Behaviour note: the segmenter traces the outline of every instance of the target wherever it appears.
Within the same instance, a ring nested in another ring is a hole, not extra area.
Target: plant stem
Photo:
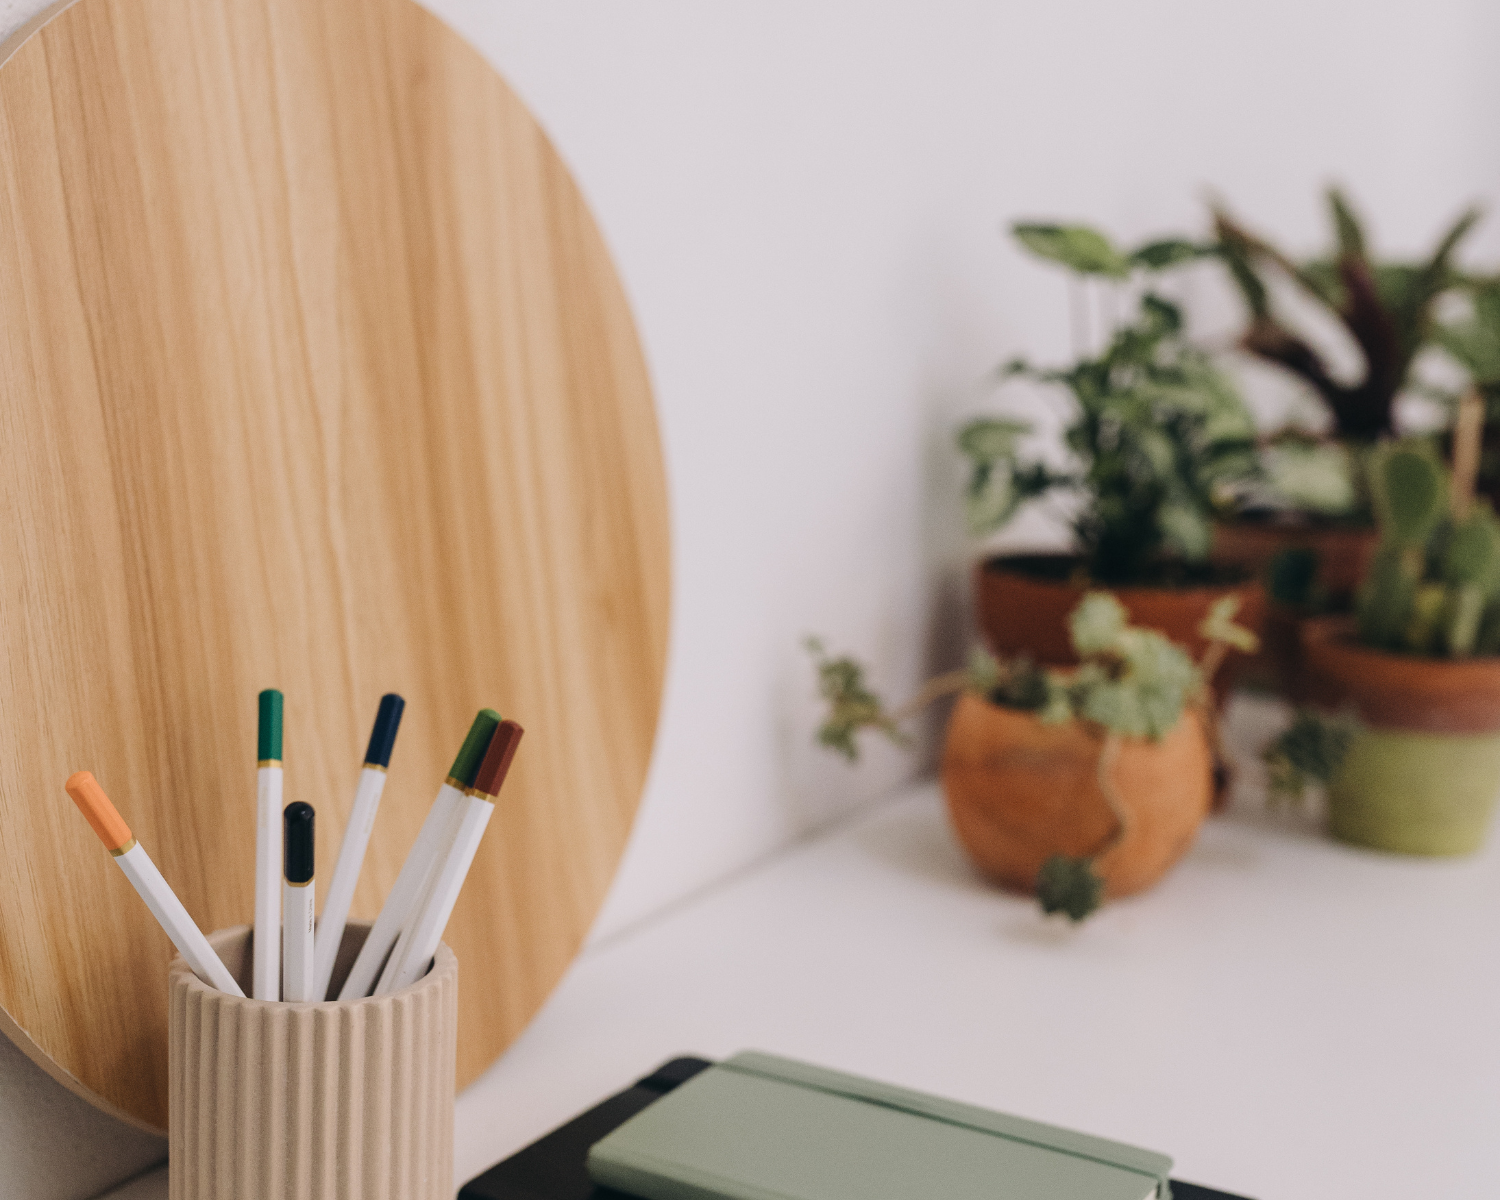
[[[1480,455],[1484,416],[1484,404],[1477,388],[1472,386],[1460,398],[1454,424],[1452,443],[1452,483],[1450,495],[1451,514],[1455,522],[1460,522],[1466,517],[1473,500]]]
[[[910,700],[889,714],[890,722],[897,723],[906,719],[940,698],[961,691],[968,686],[970,681],[968,672],[962,668],[935,677],[927,682]]]
[[[1199,664],[1200,692],[1211,694],[1213,680],[1228,651],[1227,643],[1215,640],[1207,648]]]
[[[1089,857],[1094,860],[1098,860],[1119,846],[1127,835],[1130,819],[1112,779],[1112,772],[1123,746],[1123,737],[1118,731],[1109,730],[1104,739],[1096,770],[1096,778],[1101,792],[1116,821],[1116,828]]]
[[[1088,341],[1087,296],[1084,283],[1076,278],[1069,278],[1068,283],[1069,307],[1073,357],[1077,359],[1083,357],[1087,350]]]

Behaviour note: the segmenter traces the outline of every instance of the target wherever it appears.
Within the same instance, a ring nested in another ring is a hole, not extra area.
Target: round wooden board
[[[0,862],[0,1023],[56,1075],[106,1108],[158,1128],[166,1124],[166,938],[61,789],[71,771],[93,770],[204,931],[249,921],[252,904],[256,692],[274,685],[286,692],[286,797],[317,805],[320,862],[332,865],[379,695],[397,690],[408,703],[354,913],[375,915],[476,708],[489,704],[526,725],[527,738],[446,935],[462,966],[458,1083],[471,1082],[523,1028],[574,957],[622,854],[649,761],[662,683],[669,595],[667,508],[653,404],[629,311],[606,250],[572,180],[532,118],[472,48],[410,0],[81,0],[24,42],[0,72],[0,630]]]

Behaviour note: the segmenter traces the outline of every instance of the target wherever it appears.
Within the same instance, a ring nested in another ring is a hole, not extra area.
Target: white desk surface
[[[1246,772],[1230,812],[1210,820],[1187,858],[1150,894],[1111,905],[1077,929],[979,881],[950,837],[936,785],[921,786],[585,953],[522,1039],[458,1101],[456,1180],[465,1180],[673,1055],[761,1048],[1158,1149],[1176,1157],[1176,1176],[1265,1200],[1466,1200],[1495,1194],[1496,1131],[1500,1129],[1500,844],[1467,861],[1422,861],[1361,852],[1318,837],[1309,819],[1265,815],[1253,771]],[[1232,741],[1252,743],[1276,718],[1270,705],[1236,701]],[[164,1191],[138,1186],[129,1200],[153,1200]]]

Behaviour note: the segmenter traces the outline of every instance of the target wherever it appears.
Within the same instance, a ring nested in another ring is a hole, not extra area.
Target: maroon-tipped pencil
[[[402,933],[373,993],[379,997],[404,988],[426,975],[494,808],[494,803],[510,767],[523,732],[521,725],[511,720],[503,720],[497,727],[465,799],[457,830],[443,855],[413,923]]]

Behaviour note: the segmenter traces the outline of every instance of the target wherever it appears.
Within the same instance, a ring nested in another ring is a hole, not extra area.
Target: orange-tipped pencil
[[[196,975],[206,984],[228,994],[243,997],[243,992],[122,818],[93,775],[86,770],[71,775],[65,785],[66,790]]]

